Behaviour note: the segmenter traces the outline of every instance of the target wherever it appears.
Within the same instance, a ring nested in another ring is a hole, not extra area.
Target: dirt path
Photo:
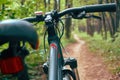
[[[70,56],[76,58],[78,61],[78,67],[79,75],[81,80],[114,80],[110,78],[113,76],[110,74],[106,68],[105,64],[104,64],[102,59],[101,57],[90,52],[87,47],[85,41],[79,39],[77,35],[74,35],[74,39],[75,38],[77,42],[72,44],[69,44],[66,48],[67,51],[69,51],[69,54]],[[68,56],[68,55],[64,55],[67,56]]]

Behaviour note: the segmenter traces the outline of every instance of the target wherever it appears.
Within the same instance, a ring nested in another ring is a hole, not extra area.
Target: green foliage
[[[3,4],[9,4],[10,2],[10,0],[0,0],[0,5]]]
[[[11,19],[19,19],[27,17],[31,17],[35,15],[34,12],[37,11],[43,11],[43,12],[45,11],[44,7],[43,0],[25,0],[24,4],[22,6],[21,1],[22,0],[1,0],[0,3],[0,20]],[[26,63],[27,63],[29,68],[34,68],[34,67],[42,64],[46,59],[47,54],[44,53],[43,46],[43,41],[41,41],[40,45],[41,43],[41,45],[39,50],[35,51],[32,49],[31,49],[30,45],[26,44],[28,45],[26,45],[29,51],[30,51],[30,55],[28,55],[26,59]],[[43,31],[44,31],[43,27],[43,23],[39,23],[39,24],[35,26],[36,29],[41,39],[41,35],[43,35]],[[3,44],[5,45],[0,46],[0,51],[2,51],[2,50],[7,48],[8,46],[8,44]],[[5,77],[4,76],[0,76],[0,78],[1,80],[1,77]]]
[[[65,46],[70,43],[74,43],[75,41],[75,40],[72,35],[70,39],[68,39],[64,36],[66,35],[64,35],[61,41],[63,45],[64,46]]]
[[[73,4],[75,5],[72,6],[77,7],[78,5],[78,7],[82,6],[95,4],[99,2],[96,0],[73,0]]]
[[[32,52],[28,57],[27,55],[26,61],[28,65],[32,67],[42,64],[46,59],[45,55],[46,55],[43,50],[34,52],[32,50]]]
[[[43,2],[43,0],[25,0],[24,4],[21,4],[21,1],[17,0],[12,1],[14,0],[2,0],[0,3],[0,5],[3,5],[4,3],[4,12],[3,10],[1,11],[5,13],[1,13],[0,19],[3,20],[1,19],[5,19],[18,18],[16,19],[21,18],[32,16],[33,16],[35,11],[44,11],[45,9],[44,10],[44,5],[42,4]]]

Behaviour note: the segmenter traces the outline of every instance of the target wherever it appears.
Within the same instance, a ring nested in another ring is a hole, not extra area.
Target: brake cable
[[[60,18],[60,22],[62,25],[62,32],[60,38],[61,39],[64,33],[64,24],[62,20]]]
[[[44,42],[44,50],[46,54],[46,49],[45,42],[46,44],[45,40],[47,32],[47,30],[46,28],[44,35],[43,44]]]

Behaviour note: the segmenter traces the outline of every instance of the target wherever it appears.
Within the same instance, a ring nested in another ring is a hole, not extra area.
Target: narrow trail
[[[113,80],[112,78],[112,74],[109,74],[111,73],[107,70],[106,66],[103,61],[101,57],[92,53],[89,51],[87,46],[86,45],[85,41],[84,41],[80,39],[79,38],[77,35],[74,35],[74,39],[75,38],[77,42],[75,43],[70,44],[65,48],[69,53],[70,57],[73,57],[77,59],[78,63],[78,70],[80,78],[80,80]],[[69,55],[63,55],[67,57]]]

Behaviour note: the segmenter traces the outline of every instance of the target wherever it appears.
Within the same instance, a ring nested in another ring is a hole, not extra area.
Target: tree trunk
[[[47,7],[47,5],[46,0],[44,0],[44,4],[45,10]]]
[[[71,25],[72,19],[67,17],[69,17],[69,15],[66,15],[65,23],[65,27],[66,33],[65,32],[66,38],[68,38],[69,40],[71,33]],[[72,0],[66,0],[66,2],[64,3],[66,3],[65,7],[68,8],[72,7]]]
[[[116,0],[117,6],[116,19],[116,26],[117,28],[120,27],[120,0]]]
[[[57,10],[58,9],[57,4],[57,0],[54,0],[54,10]]]
[[[110,21],[110,18],[108,17],[106,17],[106,19],[109,30],[111,37],[113,37],[114,33],[113,34],[113,29],[112,25]],[[105,16],[107,16],[106,14]]]
[[[114,13],[109,12],[111,23],[112,30],[109,30],[113,32],[111,32],[111,36],[113,36],[117,30],[116,21],[117,20],[113,17],[115,17]],[[115,2],[113,1],[115,0],[110,0],[110,4],[111,3]],[[109,1],[107,0],[106,1],[106,3],[109,3]],[[106,20],[109,21],[109,20],[110,19]]]
[[[58,8],[60,12],[60,2],[62,1],[59,0],[59,3],[58,6],[59,4]]]
[[[90,26],[91,28],[90,19],[85,20],[87,21],[87,34],[91,35],[91,31]]]
[[[117,30],[116,24],[115,21],[117,20],[114,19],[114,15],[111,14],[113,13],[109,13],[111,19],[111,23],[113,28],[113,36]]]
[[[54,0],[54,10],[60,11],[60,0]]]
[[[105,14],[106,13],[102,12],[102,18],[104,29],[105,35],[104,33],[104,38],[106,41],[107,37],[107,28],[106,23]]]
[[[101,35],[104,36],[104,33],[102,29],[103,25],[103,23],[102,25],[103,21],[99,22],[101,23],[100,26],[101,31]],[[103,0],[98,0],[98,3],[101,4],[103,3]],[[102,13],[98,14],[102,17]]]
[[[93,21],[91,17],[90,19],[87,19],[87,34],[89,34],[91,36],[95,35],[94,34],[95,29],[94,28],[94,24],[91,23],[94,23],[94,19]]]
[[[48,0],[48,11],[50,11],[51,7],[50,9],[51,4],[50,6],[51,3],[51,0]]]
[[[5,4],[2,4],[2,9],[1,13],[4,14],[5,8]]]
[[[102,32],[102,21],[100,20],[98,20],[98,34]],[[101,16],[100,12],[99,15],[100,16]]]

